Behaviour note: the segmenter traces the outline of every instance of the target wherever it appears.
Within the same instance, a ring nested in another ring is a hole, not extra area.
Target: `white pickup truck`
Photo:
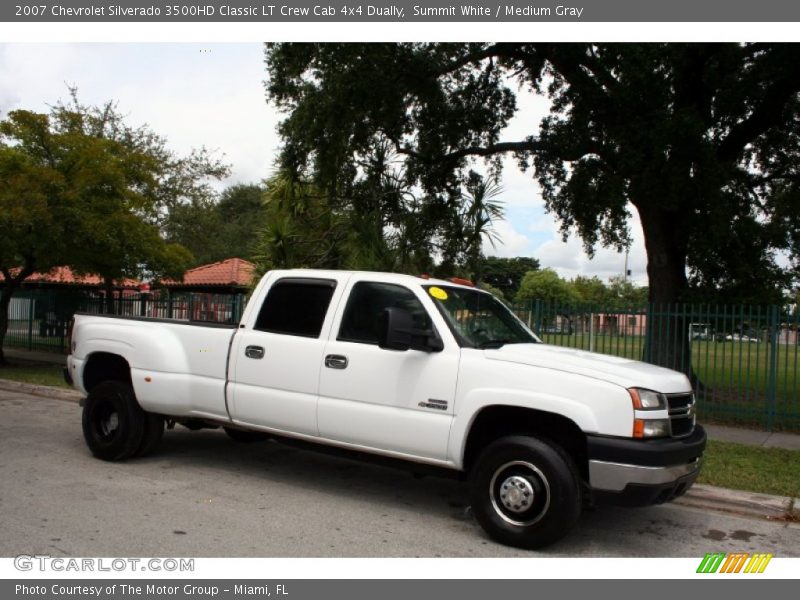
[[[141,318],[75,315],[65,376],[83,394],[83,432],[91,453],[104,460],[120,460],[150,452],[158,445],[166,424],[191,427],[222,427],[234,440],[291,439],[444,468],[469,477],[471,507],[480,525],[498,542],[529,548],[544,546],[564,536],[575,523],[585,502],[608,501],[635,506],[667,501],[685,492],[697,477],[706,439],[703,429],[695,425],[694,400],[689,381],[683,374],[637,361],[543,344],[507,307],[491,295],[460,280],[443,281],[396,274],[342,271],[287,270],[268,272],[256,288],[239,325],[221,326]]]

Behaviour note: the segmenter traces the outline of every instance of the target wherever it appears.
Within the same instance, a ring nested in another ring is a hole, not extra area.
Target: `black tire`
[[[576,523],[581,511],[581,483],[579,474],[571,458],[557,445],[530,436],[509,436],[498,440],[486,447],[477,460],[471,475],[470,486],[471,505],[477,521],[492,539],[507,545],[529,549],[538,548],[551,544],[565,536]]]
[[[137,456],[142,457],[151,454],[159,445],[163,436],[165,423],[164,418],[160,415],[145,412],[145,416],[144,431],[141,443],[135,454]]]
[[[82,422],[84,437],[89,448],[95,457],[109,461],[119,461],[133,456],[141,446],[145,428],[146,414],[139,405],[130,386],[125,383],[117,381],[106,381],[95,386],[88,395],[83,409]]]
[[[250,443],[266,441],[270,439],[270,435],[263,432],[246,430],[224,427],[225,433],[233,440],[240,443]]]

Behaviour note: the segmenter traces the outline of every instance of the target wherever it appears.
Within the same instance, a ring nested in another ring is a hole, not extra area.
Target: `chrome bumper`
[[[594,490],[621,492],[630,484],[649,486],[659,486],[672,483],[682,478],[693,475],[697,475],[701,467],[702,456],[688,463],[669,466],[647,466],[609,462],[597,460],[589,460],[589,474],[590,486]]]

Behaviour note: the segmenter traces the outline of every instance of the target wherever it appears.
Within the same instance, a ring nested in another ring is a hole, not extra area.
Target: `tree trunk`
[[[105,304],[106,314],[116,314],[116,309],[114,299],[114,285],[113,280],[106,278],[104,279],[105,299]]]
[[[15,290],[12,283],[6,279],[4,286],[0,290],[0,367],[8,364],[4,354],[3,346],[9,323],[8,316],[11,298]]]
[[[8,316],[11,299],[26,278],[33,273],[33,267],[29,265],[23,268],[16,276],[12,277],[9,269],[2,269],[4,280],[4,284],[0,290],[0,366],[8,365],[3,348],[9,324]]]
[[[643,350],[643,359],[648,362],[683,372],[692,380],[693,385],[699,384],[691,366],[691,345],[689,341],[689,318],[678,306],[688,286],[686,274],[687,243],[688,237],[685,215],[676,210],[669,210],[656,206],[639,207],[648,259],[649,298],[650,306],[647,325],[647,334]]]

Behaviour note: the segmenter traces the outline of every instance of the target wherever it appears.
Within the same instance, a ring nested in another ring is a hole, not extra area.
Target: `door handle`
[[[325,366],[329,368],[341,370],[347,368],[348,364],[348,360],[346,356],[332,354],[325,357]]]
[[[259,346],[251,345],[246,347],[245,352],[245,356],[252,359],[260,359],[264,357],[265,353],[264,347]]]

